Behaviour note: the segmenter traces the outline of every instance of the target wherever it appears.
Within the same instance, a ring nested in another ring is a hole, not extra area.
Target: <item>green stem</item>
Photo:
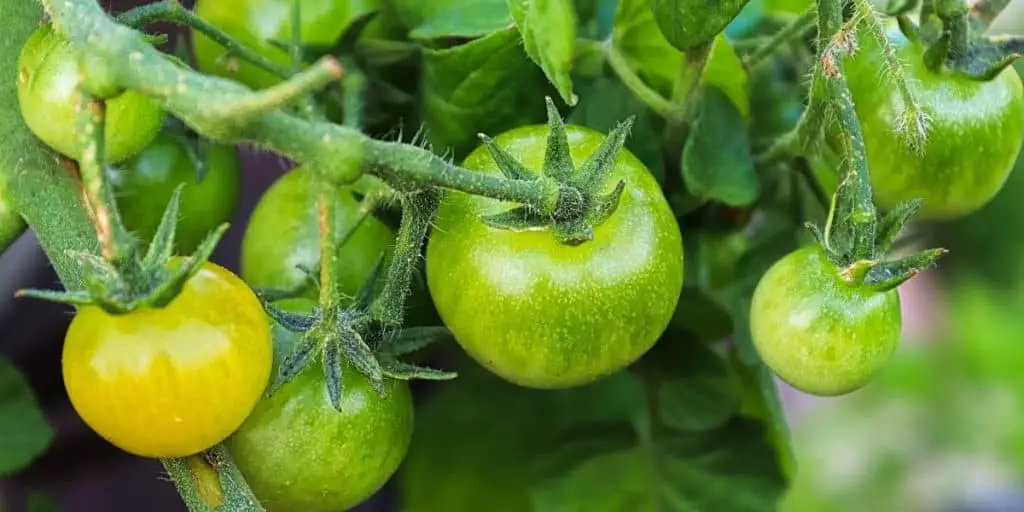
[[[271,100],[240,85],[223,79],[206,76],[174,64],[142,39],[138,33],[111,20],[93,0],[42,0],[57,31],[74,45],[88,47],[96,62],[109,68],[105,70],[120,86],[140,91],[205,137],[222,142],[248,142],[278,152],[314,170],[325,178],[338,183],[352,183],[367,171],[386,179],[396,188],[406,191],[438,186],[531,206],[550,214],[558,207],[561,193],[557,184],[549,180],[523,181],[483,175],[456,166],[422,148],[373,139],[351,128],[317,120],[306,120],[279,110],[250,115],[243,119],[216,115],[225,111],[219,105],[237,103],[260,106],[258,112]],[[279,85],[278,91],[305,89],[288,83],[297,77]]]
[[[290,79],[255,93],[237,96],[234,100],[225,102],[215,106],[206,115],[221,119],[230,119],[234,123],[244,123],[251,117],[263,115],[270,112],[307,99],[309,94],[319,90],[344,76],[344,71],[338,61],[330,57],[325,57],[312,66],[295,74]]]
[[[317,205],[320,242],[320,286],[319,303],[322,309],[328,310],[337,305],[339,297],[339,290],[336,272],[338,261],[338,249],[339,245],[336,231],[337,221],[337,197],[340,191],[332,184],[320,182],[318,186],[319,190]]]
[[[665,119],[677,119],[682,117],[683,113],[678,107],[644,82],[642,78],[635,73],[625,57],[610,39],[604,45],[606,60],[623,84],[632,91],[634,95],[658,115]]]
[[[366,76],[360,71],[354,68],[342,80],[343,96],[344,125],[356,129],[361,129],[363,121],[364,95],[366,87]]]
[[[118,16],[117,20],[124,25],[137,28],[150,23],[161,21],[174,23],[190,27],[201,33],[225,48],[228,52],[265,70],[282,78],[286,78],[290,76],[289,70],[267,59],[257,52],[238,41],[222,30],[199,17],[185,7],[177,0],[161,0],[157,2],[140,6],[125,12]]]
[[[828,108],[822,86],[824,79],[820,65],[817,65],[811,79],[809,90],[808,104],[794,128],[774,141],[766,151],[755,156],[755,163],[759,165],[770,165],[803,153],[816,141],[820,134],[827,109]]]
[[[843,12],[844,0],[818,0],[819,20],[819,39],[820,67],[824,69],[822,84],[840,131],[838,138],[840,153],[848,170],[847,180],[852,180],[848,193],[844,188],[843,193],[848,195],[850,207],[848,220],[856,233],[853,248],[855,260],[869,258],[873,255],[875,230],[876,212],[873,202],[863,136],[850,91],[844,75],[843,53],[833,46],[843,27]],[[843,40],[845,36],[840,36],[837,40]]]
[[[943,23],[944,34],[949,37],[949,55],[954,58],[966,56],[969,50],[970,38],[969,10],[965,0],[937,0],[936,12]]]
[[[817,11],[812,7],[775,34],[765,43],[757,48],[744,58],[744,64],[749,69],[754,69],[777,51],[784,43],[801,37],[806,34],[809,30],[815,26]]]
[[[693,48],[683,56],[683,62],[673,86],[672,97],[672,103],[677,111],[681,112],[681,116],[667,120],[664,134],[667,150],[673,159],[680,158],[690,131],[691,123],[699,116],[700,104],[702,99],[701,86],[709,57],[715,41],[706,43]],[[672,167],[680,167],[673,162]]]
[[[228,451],[221,445],[217,445],[202,454],[181,458],[160,460],[178,489],[190,512],[258,512],[264,510],[248,486],[245,479],[234,464]]]
[[[421,251],[434,214],[440,203],[440,192],[435,190],[428,190],[420,193],[406,195],[402,200],[402,219],[396,239],[392,259],[388,269],[385,285],[379,296],[373,302],[373,318],[388,326],[399,326],[403,323],[405,302],[410,290],[413,273],[421,256]]]
[[[120,269],[127,269],[135,258],[134,242],[122,223],[111,186],[106,176],[104,162],[106,105],[104,101],[93,97],[80,88],[78,113],[76,119],[76,131],[81,140],[82,153],[79,162],[79,169],[85,194],[86,201],[103,257]]]

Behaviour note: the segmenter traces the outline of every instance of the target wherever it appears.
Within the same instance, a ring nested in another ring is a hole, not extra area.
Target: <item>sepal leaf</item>
[[[879,219],[878,228],[876,239],[876,254],[883,255],[888,253],[899,234],[908,220],[918,212],[923,204],[923,199],[915,199],[900,203],[894,208]]]
[[[484,134],[477,134],[504,175],[509,179],[526,180],[531,181],[537,179],[537,175],[500,146],[491,138]]]
[[[527,206],[521,206],[496,214],[481,216],[481,221],[493,228],[513,231],[517,232],[542,230],[547,228],[553,224],[552,218],[548,215],[539,212]]]
[[[324,348],[322,365],[324,373],[328,396],[335,410],[341,411],[341,400],[344,386],[343,379],[342,359],[340,355],[341,347],[340,339],[335,339],[327,343]]]
[[[885,291],[892,290],[924,270],[932,266],[939,258],[949,252],[943,248],[935,248],[922,251],[912,255],[896,260],[884,262],[874,266],[867,273],[865,277],[865,284],[879,291]]]
[[[438,381],[451,380],[458,376],[456,372],[447,371],[424,367],[390,359],[386,359],[382,361],[382,370],[384,375],[389,378],[408,381],[413,379]]]
[[[267,397],[271,395],[307,368],[314,358],[319,343],[314,337],[307,335],[303,335],[289,354],[281,363],[279,367],[278,372],[267,393]]]

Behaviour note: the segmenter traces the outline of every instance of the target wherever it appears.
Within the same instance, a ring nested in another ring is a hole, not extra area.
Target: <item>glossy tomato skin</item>
[[[240,429],[225,442],[235,462],[263,506],[270,512],[334,512],[346,510],[366,500],[383,486],[397,469],[406,454],[412,436],[413,412],[411,395],[407,382],[388,379],[386,397],[381,398],[358,371],[346,365],[343,372],[342,410],[338,411],[333,408],[327,395],[321,364],[313,364],[269,398],[260,401]],[[314,302],[300,300],[284,306],[288,309],[310,311]],[[293,336],[284,343],[295,343]],[[287,348],[281,348],[280,353],[288,353]]]
[[[606,185],[609,191],[621,178],[627,184],[618,209],[607,221],[594,228],[594,240],[575,246],[561,245],[549,231],[514,232],[492,228],[479,221],[479,215],[496,213],[510,208],[510,204],[450,191],[439,210],[427,251],[427,284],[442,319],[464,349],[482,365],[513,383],[535,388],[563,388],[584,384],[624,368],[647,351],[667,326],[679,298],[683,280],[683,247],[678,225],[656,181],[639,160],[623,148]],[[541,169],[548,131],[543,125],[515,129],[498,136],[496,141],[531,169]],[[566,126],[572,158],[578,166],[601,145],[605,135],[585,128]],[[493,175],[500,174],[486,147],[472,151],[463,164],[466,168]]]
[[[81,155],[81,142],[75,131],[79,97],[77,89],[79,70],[75,56],[67,42],[48,25],[43,25],[33,33],[23,47],[18,60],[17,94],[21,113],[27,125],[38,138],[57,151],[77,161]],[[157,134],[163,124],[164,114],[160,108],[138,92],[126,91],[120,95],[106,102],[105,155],[109,163],[121,161],[144,148]]]
[[[201,156],[208,167],[202,181],[197,181],[197,172],[186,151],[185,141],[168,135],[162,135],[140,153],[119,166],[112,178],[118,205],[126,227],[147,244],[155,234],[167,204],[178,184],[186,184],[181,194],[179,220],[176,227],[176,247],[179,253],[188,254],[195,250],[211,231],[230,219],[239,201],[241,183],[241,169],[238,157],[232,146],[210,143],[200,145]]]
[[[254,288],[293,290],[308,283],[306,276],[297,266],[318,269],[320,250],[317,216],[317,190],[313,175],[301,167],[283,175],[266,192],[253,212],[243,238],[241,257],[241,276]],[[341,292],[353,297],[370,274],[378,258],[390,248],[394,237],[390,228],[371,215],[364,220],[352,236],[339,250],[337,273]],[[358,216],[359,204],[349,191],[344,191],[338,196],[337,229],[339,233],[346,232]],[[305,289],[308,298],[316,298],[315,287]]]
[[[291,24],[292,0],[197,0],[196,13],[203,19],[219,28],[273,62],[287,68],[290,62],[288,54],[271,44],[269,40],[288,41],[291,35]],[[308,45],[332,45],[354,19],[381,6],[382,0],[300,0],[302,41]],[[255,89],[265,88],[280,82],[280,78],[247,62],[238,62],[236,69],[229,69],[222,60],[225,51],[223,47],[198,32],[193,32],[194,50],[199,69],[203,72],[232,78]]]
[[[782,379],[800,390],[817,395],[832,396],[847,393],[862,387],[874,377],[892,356],[901,335],[900,301],[896,290],[880,292],[863,287],[852,286],[841,280],[838,268],[830,262],[818,245],[796,250],[774,264],[762,278],[754,292],[750,314],[750,325],[754,344],[763,361]]]
[[[922,45],[908,40],[896,27],[887,33],[904,64],[912,94],[921,104],[929,119],[928,140],[921,152],[912,151],[894,132],[902,123],[901,116],[903,102],[896,87],[882,79],[884,66],[882,54],[871,37],[861,37],[863,47],[852,57],[847,59],[845,70],[858,115],[863,127],[869,167],[876,201],[885,208],[891,208],[901,201],[920,198],[925,200],[919,218],[942,220],[957,218],[978,210],[999,192],[1011,171],[1024,139],[1024,92],[1019,75],[1011,66],[990,81],[978,81],[946,71],[934,72],[925,65]]]
[[[149,457],[180,457],[200,452],[223,440],[243,422],[266,387],[271,367],[272,352],[269,322],[258,299],[238,277],[213,263],[206,263],[187,283],[179,296],[163,309],[141,309],[125,315],[110,315],[94,306],[80,308],[67,333],[63,354],[63,377],[72,404],[87,424],[111,443],[132,454]]]

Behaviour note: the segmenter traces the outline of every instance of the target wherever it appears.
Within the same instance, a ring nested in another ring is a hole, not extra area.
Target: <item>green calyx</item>
[[[1020,57],[1024,50],[1024,39],[1014,36],[979,36],[986,27],[985,23],[975,19],[964,0],[934,0],[934,8],[921,9],[920,26],[907,17],[918,5],[918,0],[890,0],[886,13],[897,17],[902,32],[911,40],[920,40],[926,45],[925,62],[930,69],[936,72],[947,70],[978,80],[987,81],[993,79]]]
[[[390,329],[374,318],[371,312],[382,261],[378,261],[375,270],[360,290],[351,306],[316,307],[309,315],[285,311],[273,305],[269,298],[280,298],[283,294],[272,291],[258,293],[269,316],[286,330],[303,336],[282,362],[267,393],[270,396],[306,369],[319,356],[324,374],[329,398],[334,408],[340,411],[343,392],[343,372],[347,363],[365,376],[379,395],[385,396],[384,378],[403,380],[419,379],[432,380],[448,380],[456,377],[455,373],[415,365],[400,361],[401,357],[436,342],[450,339],[450,334],[445,327],[427,327]]]
[[[179,215],[180,196],[183,186],[179,184],[165,210],[156,233],[145,255],[140,259],[132,244],[124,259],[110,260],[89,252],[82,251],[71,254],[83,265],[85,290],[75,291],[59,291],[28,289],[17,292],[17,297],[28,297],[79,306],[96,305],[111,314],[126,314],[140,308],[160,308],[166,306],[177,295],[188,280],[209,258],[220,239],[228,228],[228,224],[223,224],[209,234],[192,255],[182,258],[174,257],[173,252],[176,226]]]
[[[543,167],[539,173],[529,169],[490,138],[481,133],[480,138],[487,147],[499,168],[507,178],[521,181],[552,180],[558,184],[560,191],[558,201],[552,212],[545,212],[525,205],[492,215],[483,216],[480,220],[492,227],[514,231],[550,230],[559,242],[568,245],[578,245],[593,239],[593,229],[611,216],[616,210],[626,185],[624,181],[619,181],[611,192],[603,193],[607,179],[616,164],[616,159],[623,146],[633,122],[632,117],[619,124],[596,151],[577,170],[572,162],[565,126],[552,100],[546,97],[549,132]]]
[[[869,218],[859,218],[853,213],[855,208],[850,193],[850,181],[846,180],[840,184],[833,198],[825,228],[823,232],[814,223],[807,226],[831,262],[840,269],[839,276],[842,281],[855,286],[866,286],[879,291],[892,290],[922,271],[930,267],[948,251],[942,248],[927,249],[902,258],[891,259],[887,257],[903,227],[920,208],[923,201],[917,200],[908,201],[885,213],[877,212],[872,205]]]

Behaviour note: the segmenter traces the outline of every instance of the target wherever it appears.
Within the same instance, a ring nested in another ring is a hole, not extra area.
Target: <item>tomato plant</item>
[[[867,0],[598,1],[594,0],[199,0],[194,10],[175,0],[141,3],[110,16],[96,0],[4,0],[0,59],[0,220],[0,252],[30,228],[64,289],[24,289],[17,296],[76,307],[65,345],[65,382],[74,407],[89,426],[124,451],[159,459],[190,510],[343,510],[381,493],[397,493],[408,510],[504,509],[543,512],[620,512],[624,510],[774,511],[797,467],[776,376],[807,393],[832,396],[869,385],[897,348],[902,328],[899,286],[937,263],[946,249],[924,249],[932,234],[900,238],[913,219],[952,219],[976,210],[998,193],[1024,137],[1021,81],[1008,66],[1018,55],[1022,39],[984,33],[1005,2],[890,2],[884,15]],[[43,375],[23,377],[5,358],[0,367],[0,477],[20,471],[46,450],[52,433],[30,392]],[[224,236],[248,172],[275,172],[286,163],[292,169],[272,183],[246,218],[240,247]],[[239,278],[208,261],[240,251]],[[387,487],[409,450],[399,487]]]
[[[950,70],[932,71],[924,60],[925,48],[921,42],[912,42],[895,25],[887,33],[898,58],[904,63],[911,94],[918,100],[925,115],[924,128],[929,135],[920,150],[910,147],[895,133],[914,120],[902,118],[904,100],[896,88],[877,86],[885,64],[879,46],[870,38],[862,38],[864,45],[847,63],[847,74],[858,116],[864,128],[866,152],[876,199],[882,207],[890,208],[902,201],[918,198],[924,199],[921,216],[941,220],[957,218],[973,212],[987,204],[1001,189],[1016,161],[1024,134],[1024,92],[1019,75],[1013,68],[1007,68],[990,80],[981,80],[960,75]]]
[[[163,134],[138,154],[119,166],[112,180],[117,200],[125,218],[125,226],[144,242],[150,241],[156,233],[165,205],[179,185],[184,184],[181,197],[180,217],[176,227],[178,249],[184,253],[191,253],[214,228],[229,220],[237,205],[240,192],[240,163],[233,147],[215,144],[200,144],[194,159],[189,156],[188,140]],[[196,164],[204,167],[201,178]]]
[[[272,353],[268,321],[257,299],[238,277],[219,266],[207,263],[190,279],[175,300],[160,310],[139,310],[126,315],[112,315],[96,307],[84,307],[77,313],[66,335],[63,357],[63,376],[72,404],[85,421],[107,440],[130,453],[150,457],[183,457],[207,449],[231,434],[249,414],[265,387],[270,373]]]
[[[876,375],[893,354],[901,333],[900,301],[895,289],[881,292],[864,287],[852,286],[840,277],[840,271],[818,247],[807,247],[794,252],[780,260],[763,276],[754,294],[751,309],[751,328],[754,345],[766,364],[785,381],[802,390],[821,395],[843,394],[861,387]]]
[[[76,87],[80,71],[75,55],[66,41],[47,24],[38,28],[25,43],[18,58],[17,95],[21,113],[26,123],[36,136],[59,152],[76,160],[81,156],[81,145],[74,129],[76,112],[79,108]],[[128,91],[108,102],[105,150],[106,158],[113,162],[122,160],[141,150],[155,137],[163,121],[164,113],[154,104],[138,91]]]
[[[403,459],[411,436],[413,420],[411,395],[405,382],[392,381],[383,397],[377,394],[366,379],[351,367],[344,370],[344,398],[339,411],[333,408],[324,391],[325,379],[320,369],[311,368],[298,376],[270,398],[259,402],[249,417],[227,442],[227,447],[255,493],[270,511],[280,510],[333,511],[349,509],[363,501],[384,485]],[[294,335],[277,337],[278,350],[285,352],[294,344]],[[290,310],[309,311],[314,305],[311,301],[296,300],[287,306]]]

